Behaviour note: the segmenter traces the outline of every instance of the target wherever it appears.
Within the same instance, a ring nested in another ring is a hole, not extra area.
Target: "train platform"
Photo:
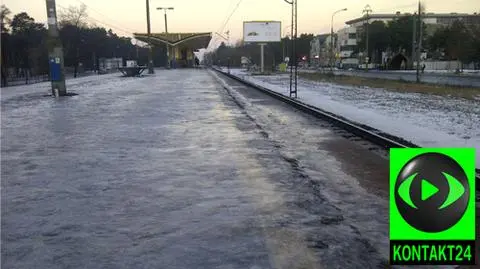
[[[331,125],[207,69],[178,69],[174,70],[156,70],[155,74],[138,77],[122,77],[120,73],[85,77],[67,81],[67,90],[78,95],[56,99],[47,96],[51,85],[45,83],[2,89],[1,95],[2,268],[236,268],[240,269],[289,268],[389,268],[388,213],[388,160],[383,151],[374,145],[351,136]]]

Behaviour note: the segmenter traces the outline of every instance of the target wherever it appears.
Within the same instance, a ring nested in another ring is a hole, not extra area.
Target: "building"
[[[336,32],[337,34],[336,50],[337,52],[337,61],[340,68],[354,68],[358,67],[358,60],[357,56],[358,52],[357,45],[357,33],[355,27],[346,27]]]
[[[202,33],[153,33],[149,36],[144,33],[134,33],[134,37],[139,40],[155,46],[156,45],[165,44],[168,48],[168,53],[171,64],[174,67],[193,67],[195,64],[195,57],[194,52],[200,49],[207,47],[212,37],[211,32],[206,32]]]
[[[330,46],[330,35],[328,34],[322,34],[316,36],[311,40],[310,45],[310,65],[319,67],[324,66],[328,66],[328,53]]]
[[[104,73],[102,72],[107,72],[114,71],[118,70],[118,68],[123,66],[123,58],[99,58],[99,72]]]
[[[463,21],[467,25],[480,25],[480,14],[475,13],[471,14],[465,13],[423,13],[423,20],[425,24],[444,26],[448,26],[457,20]],[[370,14],[368,17],[368,22],[377,21],[382,21],[386,23],[397,18],[414,15],[411,13],[403,13],[397,12],[394,14]],[[347,25],[355,27],[362,27],[366,24],[367,20],[366,16],[362,16],[345,22]]]

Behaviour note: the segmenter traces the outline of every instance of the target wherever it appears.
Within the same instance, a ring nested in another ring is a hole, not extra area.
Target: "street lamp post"
[[[230,32],[228,29],[225,33],[227,37],[227,48],[230,44]]]
[[[297,70],[298,66],[296,52],[297,27],[297,4],[298,0],[293,0],[289,1],[287,0],[283,0],[287,3],[290,4],[292,9],[291,14],[291,55],[289,62],[292,61],[290,69],[290,97],[295,96],[296,99],[297,97],[297,78],[298,72]],[[293,72],[293,67],[294,69],[293,63],[295,66],[295,72]]]
[[[149,74],[153,74],[154,73],[153,62],[153,55],[151,41],[151,32],[150,21],[150,17],[149,0],[146,0],[146,5],[147,23],[147,31],[149,47],[148,64],[148,72]]]
[[[333,21],[334,15],[340,12],[348,10],[346,9],[348,8],[344,8],[339,10],[338,10],[333,13],[331,19],[331,36],[330,57],[330,63],[331,71],[333,71],[334,52],[333,48],[334,42],[333,43],[334,38],[333,25]]]
[[[164,10],[164,14],[165,28],[165,33],[168,34],[167,19],[167,10],[174,10],[174,8],[172,7],[157,7],[157,10]],[[169,69],[170,67],[170,61],[169,50],[169,46],[167,43],[166,48],[166,57],[167,59],[166,64],[166,68]]]
[[[285,48],[285,43],[284,41],[280,42],[282,43],[282,49],[283,55],[282,62],[286,61],[285,60],[285,50],[289,51],[288,50],[288,46],[286,47]],[[286,29],[293,27],[291,26],[293,25],[289,25],[285,27],[284,26],[283,32],[285,35],[285,37],[288,37],[288,33],[286,33]]]
[[[369,33],[368,29],[369,23],[369,15],[372,11],[369,5],[368,5],[364,7],[363,13],[366,13],[366,24],[365,28],[366,38],[366,46],[365,67],[365,71],[369,72],[368,71],[369,53]]]

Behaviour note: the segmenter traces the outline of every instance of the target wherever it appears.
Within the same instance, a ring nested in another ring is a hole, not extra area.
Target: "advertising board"
[[[277,42],[281,41],[281,21],[250,21],[248,22],[244,22],[243,32],[243,36],[244,42],[249,43]]]

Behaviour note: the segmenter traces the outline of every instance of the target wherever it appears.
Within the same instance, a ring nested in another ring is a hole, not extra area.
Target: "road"
[[[2,89],[1,175],[2,179],[2,268],[267,268],[388,268],[388,161],[384,154],[368,143],[349,138],[342,131],[238,84],[220,78],[205,70],[161,70],[154,75],[141,78],[122,78],[117,74],[79,78],[68,82],[69,90],[79,95],[57,99],[43,96],[49,89],[48,83]]]

